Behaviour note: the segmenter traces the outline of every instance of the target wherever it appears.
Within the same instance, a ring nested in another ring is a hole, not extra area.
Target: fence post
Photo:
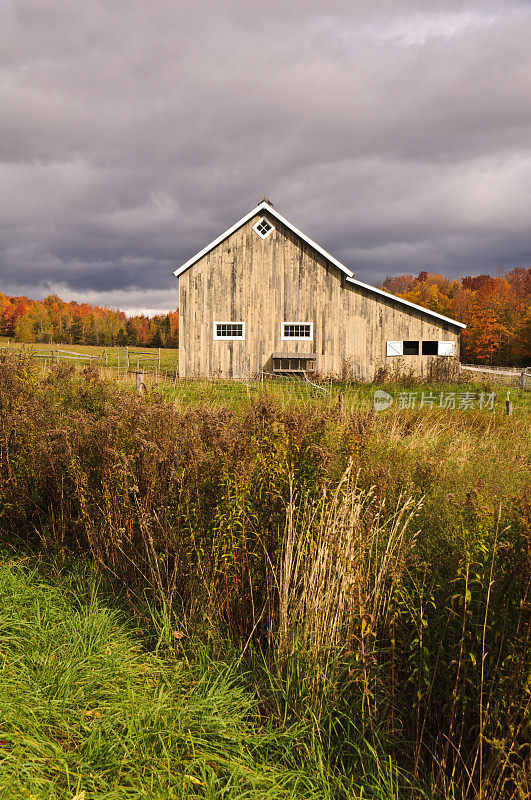
[[[105,360],[105,364],[107,368],[108,366],[108,361],[107,348],[105,348],[104,350]]]
[[[136,384],[137,392],[138,394],[142,394],[145,389],[144,380],[144,375],[143,371],[139,371],[137,367],[136,376]]]
[[[160,371],[161,363],[161,349],[159,346],[158,351],[158,368]]]
[[[510,394],[511,393],[507,392],[506,407],[506,414],[508,415],[512,415],[513,409],[513,404],[511,400],[510,399]]]
[[[128,347],[125,347],[126,363],[126,367],[129,368],[130,364],[129,355],[129,351]]]
[[[338,397],[338,408],[339,418],[343,420],[343,395],[341,392]]]
[[[56,349],[56,363],[59,364],[59,345],[57,342]]]

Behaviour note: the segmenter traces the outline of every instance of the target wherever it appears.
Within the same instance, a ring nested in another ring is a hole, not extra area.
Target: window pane
[[[254,225],[254,229],[263,239],[273,230],[273,226],[264,218],[263,218],[258,221],[258,223]]]
[[[403,355],[419,355],[419,341],[403,341]]]
[[[293,323],[283,323],[283,334],[284,338],[312,339],[312,333],[311,324]]]
[[[217,323],[215,328],[216,332],[215,334],[216,338],[243,338],[243,323],[229,323]]]
[[[422,355],[437,355],[438,351],[438,341],[422,341]]]

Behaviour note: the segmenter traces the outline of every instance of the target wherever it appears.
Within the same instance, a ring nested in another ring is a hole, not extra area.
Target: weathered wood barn
[[[430,364],[441,357],[458,358],[461,323],[411,303],[358,280],[351,271],[282,216],[266,199],[174,272],[179,279],[179,373],[181,377],[242,378],[268,373],[291,374],[308,370],[322,376],[347,376],[361,380],[371,380],[377,369],[388,366],[393,373],[405,370],[419,376],[426,375]]]

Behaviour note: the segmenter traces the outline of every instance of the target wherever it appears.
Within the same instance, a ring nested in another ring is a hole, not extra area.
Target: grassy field
[[[471,381],[464,379],[458,383],[417,383],[413,381],[393,382],[382,384],[363,384],[320,382],[316,385],[309,381],[291,378],[241,381],[217,380],[175,380],[175,371],[178,365],[178,350],[162,348],[157,386],[164,398],[184,407],[194,403],[213,409],[226,408],[235,409],[244,408],[261,397],[270,397],[277,403],[286,407],[303,407],[315,404],[323,408],[335,408],[341,394],[344,413],[374,407],[374,393],[379,390],[389,393],[393,397],[392,410],[418,410],[451,413],[455,410],[464,410],[468,413],[479,411],[491,411],[495,414],[505,414],[505,400],[509,397],[513,402],[514,412],[531,413],[531,392],[490,380]],[[126,356],[124,347],[102,347],[60,344],[59,350],[64,363],[84,366],[91,362],[64,358],[70,352],[98,358],[104,378],[118,381],[123,388],[135,388],[135,377],[126,371]],[[131,373],[138,366],[152,371],[158,365],[158,349],[129,348]],[[10,348],[17,352],[56,353],[57,344],[23,344],[10,341]],[[155,377],[146,372],[145,383],[149,389],[155,388]],[[0,349],[6,347],[8,340],[0,336]],[[50,362],[46,359],[46,370]]]
[[[506,414],[505,402],[508,397],[513,403],[513,413],[531,413],[531,391],[492,382],[465,381],[458,383],[436,383],[393,382],[381,384],[321,383],[317,386],[301,380],[275,378],[263,381],[251,381],[247,382],[198,380],[194,381],[180,380],[173,386],[160,386],[160,390],[165,398],[183,407],[196,404],[213,409],[225,407],[235,410],[248,407],[250,403],[262,397],[270,397],[282,407],[319,407],[339,410],[339,396],[343,397],[340,405],[344,415],[361,409],[366,410],[375,407],[375,393],[384,391],[393,398],[389,409],[393,411],[417,411],[447,414],[462,411],[471,414],[478,413]]]
[[[68,363],[83,363],[82,359],[76,360],[67,358],[68,354],[80,354],[88,357],[85,363],[89,363],[89,357],[98,358],[103,365],[125,368],[126,364],[126,347],[106,347],[83,345],[53,344],[41,343],[29,344],[16,342],[9,340],[9,348],[17,352],[21,350],[30,353],[49,354],[50,358],[56,354],[58,347],[60,352],[60,359]],[[158,348],[151,348],[129,347],[130,367],[135,368],[138,360],[139,365],[149,368],[158,366]],[[178,349],[161,348],[161,369],[174,372],[178,361]],[[0,348],[7,348],[8,339],[0,336]],[[104,358],[107,352],[107,359]]]
[[[2,669],[0,688],[0,797],[4,800],[40,799],[45,800],[119,800],[168,800],[172,798],[330,798],[354,789],[353,782],[334,774],[323,759],[320,763],[297,750],[306,738],[303,725],[282,733],[261,722],[256,698],[246,684],[245,675],[235,669],[235,661],[214,659],[200,641],[180,644],[160,623],[157,643],[140,634],[138,620],[108,604],[93,570],[74,570],[5,552],[0,567],[0,641]],[[377,791],[398,780],[383,763],[383,776],[376,784]],[[151,631],[156,630],[158,621],[151,619]]]
[[[336,386],[327,394],[302,384],[179,384],[140,397],[90,373],[72,372],[61,365],[44,374],[34,362],[0,356],[0,532],[6,547],[41,554],[45,562],[74,561],[113,584],[101,601],[65,568],[46,584],[63,609],[46,600],[38,579],[6,560],[8,588],[0,646],[6,730],[0,729],[1,775],[13,797],[133,797],[295,797],[462,800],[521,800],[531,794],[530,657],[531,416],[524,393],[514,396],[515,414],[504,414],[504,388],[490,405],[459,408],[458,393],[492,394],[491,386],[382,386],[395,400],[385,411],[374,411],[374,387]],[[211,689],[212,676],[220,676],[228,706]],[[436,398],[454,393],[457,408],[438,408]],[[435,394],[434,407],[420,406],[421,392]],[[100,702],[104,711],[93,729],[92,711]],[[55,667],[63,653],[65,681]],[[204,712],[188,710],[195,696]]]

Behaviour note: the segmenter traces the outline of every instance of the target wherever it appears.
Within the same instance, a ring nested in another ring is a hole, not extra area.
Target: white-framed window
[[[455,356],[455,342],[450,340],[423,340],[421,344],[421,355]],[[419,355],[419,341],[410,341],[403,340],[399,341],[386,341],[386,356]]]
[[[455,356],[455,342],[450,340],[439,340],[438,343],[438,356]]]
[[[283,322],[281,330],[281,339],[284,341],[309,341],[313,340],[313,322]]]
[[[215,321],[213,324],[213,340],[245,340],[245,322],[221,321]]]
[[[266,218],[262,217],[253,227],[253,231],[254,229],[263,240],[274,230],[274,227]]]
[[[403,356],[403,341],[402,340],[398,341],[386,341],[386,356]]]

